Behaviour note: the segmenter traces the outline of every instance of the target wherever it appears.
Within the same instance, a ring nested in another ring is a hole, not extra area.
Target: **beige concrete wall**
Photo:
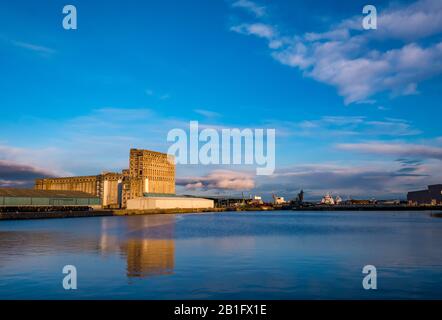
[[[101,198],[103,206],[118,206],[118,185],[123,178],[122,174],[114,173],[106,173],[101,175],[93,176],[67,177],[57,178],[36,179],[35,186],[35,190],[55,190],[78,191],[85,192]]]
[[[118,189],[121,182],[122,184],[121,180],[104,180],[103,185],[103,197],[102,202],[103,206],[116,206],[119,204],[118,193]]]
[[[149,193],[175,194],[175,166],[173,157],[166,154],[148,150],[130,149],[129,174],[131,181],[130,195],[128,198],[134,198],[141,197],[143,192],[147,189]],[[146,186],[146,178],[148,182]]]
[[[173,209],[177,208],[194,209],[214,208],[214,201],[212,200],[200,198],[174,197],[144,197],[139,198],[131,199],[127,201],[127,209],[132,210],[164,209]]]
[[[74,177],[54,178],[40,179],[36,179],[35,188],[37,190],[55,190],[76,191],[80,191],[88,193],[95,196],[100,196],[99,191],[99,176],[84,176],[82,177]]]

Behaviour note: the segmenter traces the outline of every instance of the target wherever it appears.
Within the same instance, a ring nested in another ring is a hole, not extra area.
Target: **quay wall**
[[[65,218],[95,217],[100,216],[111,216],[113,215],[112,211],[100,210],[94,210],[92,211],[69,211],[39,212],[6,212],[0,213],[0,220],[17,220],[40,219]]]
[[[442,206],[406,206],[396,205],[398,206],[390,205],[348,205],[342,206],[336,205],[332,206],[322,205],[306,207],[293,207],[292,210],[297,211],[442,211]]]

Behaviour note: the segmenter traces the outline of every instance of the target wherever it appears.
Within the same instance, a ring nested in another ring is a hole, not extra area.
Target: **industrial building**
[[[175,170],[174,157],[170,155],[162,153],[146,150],[130,149],[130,160],[129,169],[130,185],[129,189],[130,199],[141,196],[145,193],[170,194],[175,194]]]
[[[136,210],[155,209],[196,208],[214,208],[213,201],[199,198],[179,197],[175,195],[175,165],[173,156],[163,153],[147,150],[135,149],[131,149],[129,159],[129,169],[122,170],[121,173],[106,172],[95,176],[87,176],[37,179],[35,185],[35,190],[50,190],[79,191],[88,193],[99,198],[104,208],[124,208]]]
[[[144,196],[128,200],[127,205],[127,209],[141,210],[156,209],[177,209],[175,208],[184,209],[212,208],[214,208],[214,200],[194,197],[183,197],[171,195],[169,196],[164,196],[148,194],[144,194]]]
[[[412,205],[442,205],[442,184],[438,184],[436,185],[430,185],[427,190],[424,190],[408,192],[407,197],[408,203]]]
[[[65,208],[74,209],[84,209],[102,206],[99,198],[85,192],[73,191],[51,191],[28,189],[0,188],[0,211],[4,212],[17,210],[24,211],[28,208],[33,210],[46,211]]]
[[[121,187],[121,183],[123,180],[123,174],[113,173],[104,173],[96,176],[83,176],[73,177],[53,178],[37,179],[35,183],[35,190],[41,190],[70,191],[77,191],[84,192],[99,198],[103,206],[118,206],[120,201],[119,196]]]
[[[114,208],[125,208],[128,200],[143,196],[144,193],[175,194],[175,166],[173,157],[163,153],[148,150],[130,149],[129,169],[124,170],[120,173],[106,172],[98,175],[88,176],[37,179],[35,185],[35,190],[54,190],[77,191],[85,192],[100,198],[102,203],[103,207]]]

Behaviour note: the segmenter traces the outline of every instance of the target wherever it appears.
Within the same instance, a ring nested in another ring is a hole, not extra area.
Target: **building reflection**
[[[100,225],[88,232],[77,232],[80,225],[66,233],[62,230],[52,231],[46,229],[32,230],[0,230],[0,269],[8,264],[13,263],[18,257],[37,254],[46,255],[58,254],[62,252],[70,254],[84,253],[105,256],[117,256],[126,260],[126,273],[127,277],[148,277],[173,274],[175,264],[175,215],[153,215],[152,216],[114,217],[106,217],[101,219]],[[88,223],[87,219],[81,221]]]
[[[126,253],[127,263],[127,277],[145,277],[163,275],[172,274],[173,272],[175,260],[174,259],[175,251],[174,240],[147,239],[131,239],[124,245],[124,252]]]
[[[149,216],[127,217],[122,224],[121,219],[114,226],[115,220],[103,220],[101,237],[100,242],[100,247],[103,254],[108,254],[114,252],[119,252],[126,258],[126,273],[128,277],[147,277],[172,274],[175,266],[175,244],[174,239],[175,219],[175,215],[153,215]]]

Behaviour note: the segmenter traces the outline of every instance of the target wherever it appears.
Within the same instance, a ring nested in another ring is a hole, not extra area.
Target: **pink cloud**
[[[216,170],[203,177],[189,177],[181,178],[177,179],[177,184],[184,186],[188,189],[216,189],[239,190],[249,190],[254,188],[255,184],[253,176],[251,174],[243,172],[224,170]]]

